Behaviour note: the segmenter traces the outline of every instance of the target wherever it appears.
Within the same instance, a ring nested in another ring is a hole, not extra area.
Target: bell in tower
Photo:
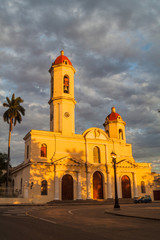
[[[68,76],[64,76],[64,93],[69,93],[69,77]]]

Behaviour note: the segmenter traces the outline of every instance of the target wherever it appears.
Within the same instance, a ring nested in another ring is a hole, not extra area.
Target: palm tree
[[[9,125],[9,129],[8,146],[8,153],[7,170],[6,188],[7,194],[8,192],[8,187],[9,173],[10,155],[10,147],[11,137],[11,133],[13,129],[13,124],[16,125],[17,121],[19,122],[17,123],[21,123],[22,119],[21,113],[24,117],[25,113],[25,109],[19,104],[23,102],[23,100],[19,97],[15,98],[15,94],[13,94],[11,100],[7,97],[6,96],[7,103],[3,103],[3,106],[8,108],[8,110],[4,112],[3,117],[4,121],[8,123]]]

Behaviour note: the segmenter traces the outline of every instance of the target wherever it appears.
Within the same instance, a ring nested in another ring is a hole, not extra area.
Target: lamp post
[[[117,182],[116,167],[116,159],[117,155],[113,152],[111,154],[114,170],[114,177],[115,191],[115,201],[114,208],[120,208],[119,202],[118,199],[117,186]]]

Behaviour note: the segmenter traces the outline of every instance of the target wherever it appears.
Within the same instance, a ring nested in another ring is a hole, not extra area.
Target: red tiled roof
[[[64,63],[65,60],[67,60],[70,66],[71,65],[72,67],[72,64],[70,60],[65,56],[63,55],[61,55],[57,57],[54,63],[54,65],[61,64],[59,63]]]
[[[117,120],[118,116],[120,116],[118,113],[114,112],[112,112],[112,113],[108,115],[108,119],[111,121]]]

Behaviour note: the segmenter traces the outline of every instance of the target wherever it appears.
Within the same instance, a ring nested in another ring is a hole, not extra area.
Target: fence
[[[14,190],[13,188],[9,187],[8,186],[8,190],[4,187],[0,187],[0,198],[19,198],[23,197],[22,191],[17,189]]]

